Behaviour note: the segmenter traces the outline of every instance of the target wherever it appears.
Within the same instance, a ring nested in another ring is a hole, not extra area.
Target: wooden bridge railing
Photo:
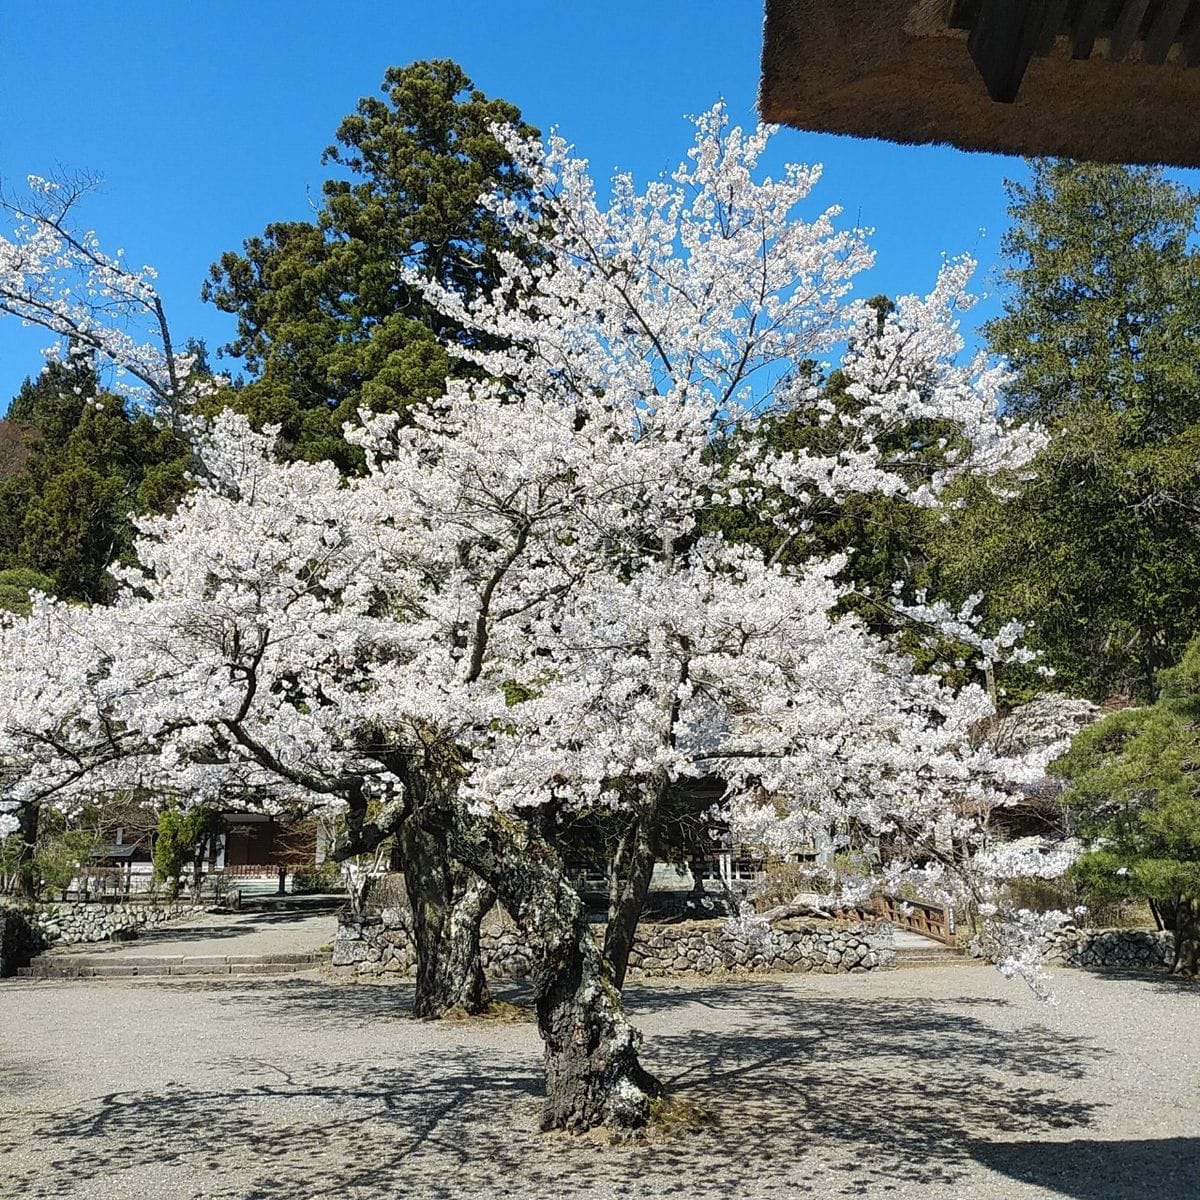
[[[950,946],[958,945],[954,910],[919,901],[911,901],[888,895],[882,895],[866,905],[830,907],[829,911],[838,919],[858,921],[886,921],[902,929],[908,930]]]
[[[954,910],[918,901],[903,900],[889,895],[881,895],[876,900],[878,916],[882,919],[888,921],[900,928],[914,932],[947,945],[957,945],[957,937]]]

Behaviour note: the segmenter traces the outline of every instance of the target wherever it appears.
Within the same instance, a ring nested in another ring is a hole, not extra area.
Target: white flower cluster
[[[86,176],[50,180],[30,175],[26,200],[0,194],[0,207],[15,220],[11,237],[0,236],[0,311],[47,330],[59,340],[45,351],[48,358],[59,358],[66,343],[69,353],[85,352],[96,357],[99,366],[111,369],[114,389],[130,397],[134,403],[176,418],[187,405],[192,356],[175,353],[153,267],[131,267],[124,262],[124,250],[106,253],[94,231],[71,228],[75,208],[99,180]]]
[[[1048,935],[1077,918],[1082,911],[1066,912],[1058,911],[1036,912],[1006,901],[982,906],[981,911],[985,919],[983,931],[976,942],[975,949],[995,964],[1007,978],[1022,978],[1040,999],[1054,1004],[1055,997],[1043,965],[1043,946]]]

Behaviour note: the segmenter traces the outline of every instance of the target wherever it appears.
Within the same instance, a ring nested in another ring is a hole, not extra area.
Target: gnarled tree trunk
[[[496,901],[492,888],[450,859],[435,839],[411,820],[404,823],[397,836],[403,873],[411,910],[417,958],[414,1015],[425,1019],[438,1018],[455,1009],[476,1015],[487,1009],[491,998],[485,981],[480,954],[480,927],[483,918]]]
[[[591,931],[584,905],[553,849],[518,820],[502,815],[474,817],[447,803],[422,814],[432,831],[448,834],[451,853],[493,887],[498,898],[527,937],[534,956],[532,975],[539,1030],[545,1045],[546,1096],[541,1128],[580,1132],[600,1126],[632,1128],[647,1122],[651,1099],[662,1091],[658,1082],[641,1067],[638,1056],[642,1038],[624,1016],[618,990],[606,979],[603,959]]]
[[[1174,925],[1175,951],[1171,969],[1173,973],[1192,978],[1200,977],[1200,899],[1181,898],[1176,905]]]
[[[656,840],[658,820],[658,803],[651,803],[634,815],[620,840],[610,865],[611,875],[609,907],[603,953],[610,980],[617,989],[623,988],[636,932],[645,906],[656,857]]]
[[[630,822],[621,838],[611,865],[610,904],[604,947],[604,956],[613,984],[619,989],[623,987],[635,936],[645,905],[653,872],[663,813],[667,804],[671,780],[661,769],[632,805]],[[678,667],[678,676],[665,695],[662,747],[667,750],[675,748],[680,709],[679,689],[688,683],[690,672],[690,648],[686,638],[680,638],[684,656]],[[664,549],[668,556],[674,552],[665,544]]]
[[[25,803],[17,810],[19,847],[17,856],[15,886],[17,894],[29,899],[37,899],[38,881],[35,863],[40,816],[40,805],[33,803]]]
[[[486,884],[449,856],[444,840],[433,835],[411,816],[414,807],[428,807],[430,790],[438,785],[425,774],[404,764],[406,794],[403,803],[387,807],[372,821],[366,821],[366,801],[362,791],[348,795],[347,828],[330,855],[339,862],[356,855],[371,852],[389,837],[395,837],[411,911],[416,960],[415,1016],[434,1020],[455,1009],[474,1015],[483,1012],[491,1002],[480,959],[480,923],[495,901],[495,894]]]

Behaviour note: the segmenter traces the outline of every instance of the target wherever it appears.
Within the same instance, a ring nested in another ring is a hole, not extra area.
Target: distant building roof
[[[760,107],[764,119],[805,129],[913,143],[948,143],[964,149],[1121,162],[1200,166],[1200,0],[767,0]]]
[[[89,859],[95,861],[115,861],[120,862],[131,861],[138,851],[139,847],[132,844],[119,843],[99,846],[88,855]]]

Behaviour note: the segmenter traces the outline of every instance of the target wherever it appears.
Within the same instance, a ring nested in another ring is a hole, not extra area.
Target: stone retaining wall
[[[630,959],[630,967],[648,975],[710,974],[714,971],[858,973],[895,965],[890,926],[885,929],[869,929],[861,925],[832,925],[790,922],[774,928],[769,943],[763,946],[732,936],[723,922],[684,922],[670,925],[649,925],[639,930]]]
[[[717,971],[746,972],[862,972],[894,966],[890,928],[791,922],[775,930],[770,946],[758,946],[732,936],[722,921],[690,922],[641,925],[630,958],[630,970],[649,976],[707,974]],[[358,918],[341,914],[333,945],[332,966],[359,974],[412,973],[416,959],[407,910],[389,907],[376,916]],[[481,958],[488,978],[521,977],[530,970],[530,955],[517,930],[504,918],[491,916],[481,929]],[[597,926],[598,939],[603,927]]]
[[[1066,926],[1046,937],[1044,953],[1047,960],[1072,966],[1135,969],[1164,969],[1170,967],[1174,956],[1174,936],[1171,932],[1139,929],[1082,929],[1072,926]]]
[[[157,904],[111,904],[82,902],[44,906],[34,914],[34,921],[45,943],[70,945],[100,942],[136,936],[142,928],[206,910],[189,902]]]

